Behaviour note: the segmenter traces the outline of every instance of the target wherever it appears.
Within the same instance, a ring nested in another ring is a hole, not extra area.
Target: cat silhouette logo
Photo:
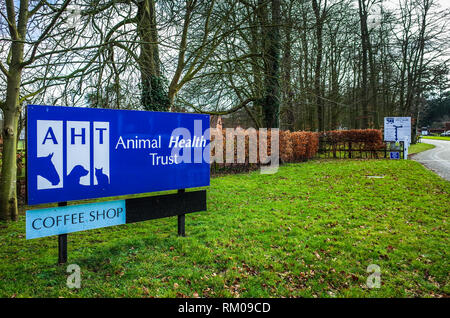
[[[97,187],[103,189],[107,188],[110,183],[110,171],[109,148],[110,139],[109,132],[109,122],[69,121],[65,121],[37,120],[37,158],[36,162],[37,172],[37,190],[64,188],[62,189],[75,189]]]

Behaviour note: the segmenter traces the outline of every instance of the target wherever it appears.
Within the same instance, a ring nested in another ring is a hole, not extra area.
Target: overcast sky
[[[438,0],[438,4],[439,2],[443,8],[450,8],[450,1],[448,0]]]

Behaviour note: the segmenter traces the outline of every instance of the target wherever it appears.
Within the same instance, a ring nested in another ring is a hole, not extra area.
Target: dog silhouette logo
[[[89,171],[85,169],[82,165],[76,165],[71,171],[66,178],[67,185],[70,186],[81,185],[80,181],[81,177],[88,175]]]

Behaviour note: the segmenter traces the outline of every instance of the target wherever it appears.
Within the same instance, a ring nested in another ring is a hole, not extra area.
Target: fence
[[[404,152],[404,142],[401,140],[397,146],[394,142],[383,142],[377,145],[369,146],[363,143],[354,142],[350,141],[337,143],[324,139],[319,141],[319,149],[316,155],[316,158],[343,159],[385,159],[390,158],[390,152],[399,152],[399,158],[403,160]]]

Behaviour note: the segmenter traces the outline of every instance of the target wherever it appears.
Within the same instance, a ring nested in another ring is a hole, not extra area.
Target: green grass
[[[431,149],[435,148],[435,146],[430,144],[424,143],[411,144],[408,150],[408,154],[413,154],[425,151]]]
[[[275,175],[262,175],[257,172],[213,178],[208,193],[208,211],[186,215],[186,238],[177,237],[176,217],[68,234],[69,264],[76,263],[81,267],[81,289],[66,288],[66,266],[57,266],[57,237],[51,237],[29,240],[25,239],[25,221],[23,215],[18,222],[0,227],[0,297],[193,297],[275,297],[286,296],[319,297],[424,297],[449,296],[449,231],[450,183],[422,167],[419,163],[407,160],[383,160],[361,161],[338,160],[285,165]],[[366,285],[369,264],[378,264],[381,269],[381,289],[368,289]]]
[[[24,150],[25,148],[25,140],[19,140],[17,146],[18,149],[20,150]]]
[[[450,141],[450,137],[446,136],[423,136],[420,138],[428,139],[443,140],[445,140]]]

